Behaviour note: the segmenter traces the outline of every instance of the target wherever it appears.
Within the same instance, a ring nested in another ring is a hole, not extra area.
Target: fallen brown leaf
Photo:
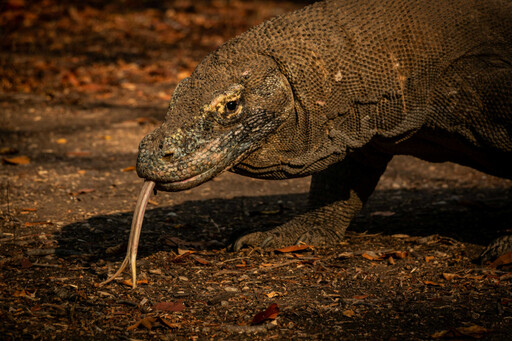
[[[450,339],[471,338],[477,339],[481,338],[486,334],[493,331],[477,325],[473,325],[468,327],[463,327],[453,328],[449,330],[444,330],[433,334],[430,336],[434,339],[446,338]]]
[[[512,278],[512,273],[507,273],[505,274],[500,276],[499,279],[500,281],[511,280]]]
[[[138,321],[134,324],[128,327],[127,330],[128,331],[138,328],[141,325],[149,330],[151,330],[153,326],[157,320],[157,318],[155,317],[149,316],[151,317],[146,317]]]
[[[264,311],[256,314],[253,318],[251,322],[252,325],[260,324],[267,320],[274,320],[277,316],[279,312],[279,308],[277,304],[273,303]]]
[[[19,290],[14,292],[13,295],[15,297],[22,297],[32,299],[32,300],[35,299],[36,291],[37,291],[36,289],[30,290],[25,289],[23,290]]]
[[[184,311],[185,307],[183,304],[183,300],[179,300],[179,301],[175,303],[171,302],[162,302],[156,303],[153,307],[154,310],[159,310],[173,312],[179,312]]]
[[[441,286],[441,287],[445,285],[440,283],[439,283],[427,280],[425,281],[424,282],[425,285],[437,286]]]
[[[197,251],[191,250],[190,250],[178,248],[177,253],[178,251],[178,255],[183,256],[189,254],[195,253]]]
[[[393,254],[394,257],[399,259],[403,259],[407,257],[407,252],[401,251],[395,251]]]
[[[366,298],[370,296],[367,294],[362,294],[364,295],[359,295],[353,296],[353,299],[356,299],[361,300]]]
[[[123,172],[135,171],[136,169],[136,167],[134,166],[131,166],[127,167],[121,170]]]
[[[457,274],[447,273],[443,273],[442,275],[445,280],[449,280],[449,281],[454,279],[455,278],[459,276]]]
[[[178,255],[171,260],[171,262],[175,263],[179,263],[183,262],[187,259],[189,258],[192,253],[193,252],[188,252]]]
[[[30,158],[26,156],[16,156],[18,157],[6,158],[2,158],[3,162],[7,164],[16,165],[25,165],[30,163]]]
[[[196,256],[192,256],[192,259],[198,263],[204,265],[208,265],[209,263],[208,261],[200,257]]]
[[[343,310],[342,314],[347,317],[353,317],[355,314],[356,313],[352,310],[349,309],[344,311]]]
[[[292,245],[290,246],[289,246],[274,250],[277,252],[284,253],[301,251],[307,249],[311,247],[308,245]]]
[[[369,260],[377,260],[381,258],[376,255],[365,252],[365,253],[362,254],[362,257]]]
[[[265,295],[269,298],[273,298],[277,296],[278,296],[282,295],[278,292],[273,291]]]
[[[168,328],[170,329],[179,328],[181,327],[181,325],[177,323],[173,323],[169,321],[163,317],[159,316],[158,319],[160,322]]]
[[[507,265],[512,263],[512,251],[502,255],[495,260],[490,264],[487,266],[490,268],[495,268],[499,266]]]

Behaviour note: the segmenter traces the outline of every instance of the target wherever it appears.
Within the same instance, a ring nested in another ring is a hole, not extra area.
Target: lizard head
[[[156,182],[156,188],[166,191],[177,191],[191,188],[211,179],[223,171],[230,168],[261,145],[290,115],[294,109],[293,93],[287,80],[272,59],[265,56],[239,59],[235,57],[220,57],[214,53],[205,59],[190,76],[179,83],[173,94],[165,120],[162,125],[143,139],[140,144],[136,171],[141,178]]]

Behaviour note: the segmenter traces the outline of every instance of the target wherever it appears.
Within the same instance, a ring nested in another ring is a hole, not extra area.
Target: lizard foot
[[[304,244],[319,246],[323,246],[334,245],[343,240],[343,233],[340,231],[322,228],[313,228],[306,230],[284,229],[285,225],[269,231],[263,232],[255,232],[247,234],[239,238],[233,243],[231,247],[234,251],[238,251],[244,247],[259,247],[265,249],[275,249],[291,245]]]

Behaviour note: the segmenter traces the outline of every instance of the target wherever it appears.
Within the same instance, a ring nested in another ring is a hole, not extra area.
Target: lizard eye
[[[236,111],[238,105],[237,101],[231,101],[227,103],[226,103],[225,107],[227,112],[231,112],[229,113]]]

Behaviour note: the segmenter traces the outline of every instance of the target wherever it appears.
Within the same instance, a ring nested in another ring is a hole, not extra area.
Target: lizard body
[[[156,188],[167,191],[178,191],[196,186],[227,170],[258,178],[280,179],[313,175],[309,201],[312,210],[270,231],[247,234],[234,243],[235,250],[246,245],[279,246],[301,242],[316,244],[333,244],[339,242],[351,220],[371,194],[393,154],[409,154],[432,162],[453,161],[501,177],[512,178],[512,7],[511,1],[441,0],[436,1],[398,0],[343,0],[321,2],[270,20],[225,43],[201,62],[191,76],[180,83],[174,92],[164,123],[140,142],[137,166],[138,176],[156,183]]]

